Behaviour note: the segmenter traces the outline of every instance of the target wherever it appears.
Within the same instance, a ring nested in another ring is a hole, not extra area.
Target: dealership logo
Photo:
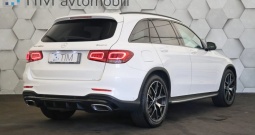
[[[60,1],[59,6],[63,7],[64,6],[84,6],[82,7],[90,6],[94,7],[95,6],[105,6],[103,7],[111,6],[115,7],[122,6],[129,6],[129,0],[2,0],[3,5],[5,6],[9,6],[22,5],[22,4],[26,6],[24,7],[31,6],[39,7],[44,6],[55,6],[55,1]]]
[[[12,6],[20,4],[20,0],[6,0],[5,2],[4,0],[4,5],[8,6]]]

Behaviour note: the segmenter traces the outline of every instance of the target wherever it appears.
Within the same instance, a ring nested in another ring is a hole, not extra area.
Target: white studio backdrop
[[[236,67],[238,78],[238,92],[255,93],[255,0],[0,0],[0,94],[21,94],[23,85],[22,76],[26,62],[25,58],[27,52],[31,46],[38,42],[41,37],[53,23],[55,19],[62,16],[78,14],[112,12],[144,12],[155,13],[174,17],[179,19],[194,30],[204,41],[211,41],[216,43],[219,52],[232,59]]]

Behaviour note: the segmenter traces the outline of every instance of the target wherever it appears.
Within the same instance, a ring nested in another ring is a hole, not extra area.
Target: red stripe
[[[106,92],[111,92],[112,90],[105,89],[93,88],[92,89],[93,91],[97,91]]]

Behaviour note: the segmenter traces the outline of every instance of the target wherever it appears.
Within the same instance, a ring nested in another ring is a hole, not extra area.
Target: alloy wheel
[[[230,74],[227,74],[225,79],[224,86],[224,95],[227,102],[232,102],[234,98],[235,94],[236,86],[235,76],[233,74],[229,73]]]
[[[153,81],[155,82],[152,82],[148,90],[147,97],[147,113],[149,114],[149,118],[153,121],[155,122],[159,121],[163,118],[166,111],[166,106],[168,102],[167,99],[167,94],[166,89],[162,83],[158,81]]]

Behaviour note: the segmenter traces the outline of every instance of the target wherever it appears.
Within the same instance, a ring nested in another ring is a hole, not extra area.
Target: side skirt
[[[213,97],[218,95],[218,92],[212,92],[208,93],[205,93],[190,95],[185,96],[173,97],[170,98],[169,103],[173,104],[178,103],[186,102],[190,101],[197,100],[205,98]]]

